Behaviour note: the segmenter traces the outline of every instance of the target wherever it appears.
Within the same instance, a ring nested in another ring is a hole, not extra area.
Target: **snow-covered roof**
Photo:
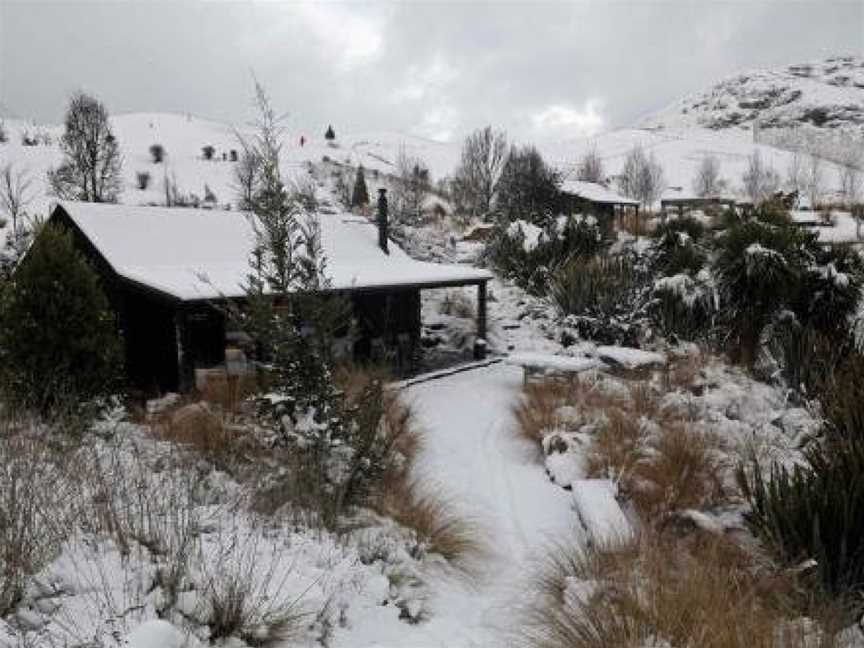
[[[604,204],[617,204],[638,206],[640,202],[622,196],[602,185],[598,183],[576,180],[565,180],[562,184],[561,191],[567,193],[575,195],[595,203]]]
[[[79,202],[61,202],[60,206],[99,251],[118,275],[183,300],[208,299],[244,296],[243,286],[250,271],[249,262],[255,239],[252,217],[248,212],[114,205]],[[486,271],[467,266],[438,264],[413,260],[391,240],[388,255],[379,248],[377,227],[367,219],[346,213],[318,214],[321,226],[322,243],[327,261],[327,275],[336,290],[367,289],[406,286],[436,286],[475,283],[490,279],[492,275]]]

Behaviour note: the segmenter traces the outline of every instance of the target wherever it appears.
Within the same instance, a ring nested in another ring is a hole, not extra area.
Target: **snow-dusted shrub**
[[[798,293],[802,270],[813,260],[816,247],[816,235],[790,226],[775,226],[757,219],[731,227],[718,240],[718,256],[713,267],[723,307],[724,323],[728,327],[732,357],[751,364],[756,358],[765,328],[779,311],[793,300]]]
[[[856,439],[833,440],[813,445],[806,453],[806,464],[790,467],[774,464],[767,475],[754,460],[748,471],[741,467],[738,473],[740,486],[751,507],[745,518],[752,530],[764,540],[783,563],[795,566],[805,559],[815,560],[814,569],[819,578],[818,586],[833,595],[843,596],[858,617],[862,607],[861,593],[864,582],[864,443],[858,429]]]
[[[211,145],[205,145],[202,149],[202,155],[203,159],[209,161],[213,159],[215,154],[215,148]]]
[[[73,531],[77,499],[74,482],[68,469],[67,458],[43,438],[44,430],[29,429],[19,422],[0,420],[0,617],[4,617],[16,607],[20,601],[29,578],[38,572],[54,555],[65,538]]]
[[[147,189],[149,185],[151,177],[149,172],[143,171],[145,172],[136,172],[136,180],[138,189],[143,191]]]
[[[237,524],[237,528],[223,528],[207,545],[200,560],[193,565],[193,578],[200,583],[200,593],[191,592],[195,598],[186,605],[191,616],[209,629],[209,641],[213,643],[233,637],[241,638],[247,645],[260,646],[296,639],[303,628],[303,620],[306,615],[301,610],[302,591],[289,586],[294,575],[292,562],[283,559],[287,547],[278,529]]]
[[[161,144],[155,143],[149,147],[149,152],[151,156],[152,160],[154,164],[159,164],[163,162],[165,151],[164,147]]]
[[[653,320],[659,329],[667,336],[673,335],[684,340],[694,340],[707,336],[712,329],[714,317],[719,307],[717,291],[710,273],[704,269],[694,276],[683,274],[662,277],[654,282],[653,297],[650,309]]]
[[[861,290],[864,285],[864,261],[858,252],[853,249],[845,247],[834,247],[826,251],[819,249],[815,250],[813,262],[805,268],[802,274],[799,295],[792,307],[801,322],[836,339],[844,336],[849,329],[850,318],[856,314],[861,300]]]
[[[15,230],[7,233],[5,242],[0,249],[0,293],[1,293],[5,282],[11,278],[12,273],[22,256],[29,247],[33,237],[33,230],[26,224],[19,224]],[[0,303],[2,303],[2,293],[0,295]]]
[[[653,233],[654,243],[652,250],[652,267],[657,274],[668,276],[684,273],[694,274],[703,268],[707,260],[707,255],[703,245],[703,239],[705,235],[704,226],[693,218],[688,217],[669,221],[658,226]]]
[[[649,274],[643,260],[629,255],[608,256],[600,255],[592,258],[575,258],[555,270],[549,282],[549,296],[561,315],[565,317],[567,325],[575,328],[581,338],[597,340],[606,343],[619,343],[637,346],[647,322],[647,308],[650,297]]]

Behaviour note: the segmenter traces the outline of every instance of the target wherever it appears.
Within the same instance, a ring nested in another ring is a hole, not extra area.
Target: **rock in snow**
[[[594,545],[607,546],[625,543],[633,539],[633,531],[630,524],[615,497],[617,489],[613,481],[601,479],[586,479],[572,481],[572,497],[578,515],[588,535],[589,539]]]
[[[170,623],[159,619],[154,619],[142,623],[128,635],[124,644],[130,648],[191,648],[200,645],[198,641],[182,632]]]

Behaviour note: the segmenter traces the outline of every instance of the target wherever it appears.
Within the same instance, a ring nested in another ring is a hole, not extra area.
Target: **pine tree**
[[[332,125],[328,125],[328,127],[325,133],[325,139],[329,141],[331,141],[335,140],[336,134],[335,136],[335,132],[333,129]]]
[[[351,207],[361,207],[369,204],[369,197],[365,179],[364,167],[360,165],[357,170],[354,185],[351,202]]]
[[[3,294],[0,306],[0,386],[7,401],[13,405],[45,415],[53,415],[76,410],[111,392],[118,384],[121,345],[108,300],[100,285],[99,276],[74,246],[71,235],[59,226],[46,224],[37,234],[34,242]]]

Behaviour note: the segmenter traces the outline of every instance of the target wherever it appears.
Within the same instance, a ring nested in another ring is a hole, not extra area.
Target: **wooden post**
[[[487,329],[487,282],[484,280],[478,284],[477,324],[477,338],[475,342],[475,359],[480,360],[485,359],[487,343],[486,341]]]
[[[191,356],[190,342],[188,334],[187,315],[184,307],[181,305],[176,312],[174,319],[177,354],[177,390],[182,393],[190,390],[194,385],[194,375],[193,360]]]

